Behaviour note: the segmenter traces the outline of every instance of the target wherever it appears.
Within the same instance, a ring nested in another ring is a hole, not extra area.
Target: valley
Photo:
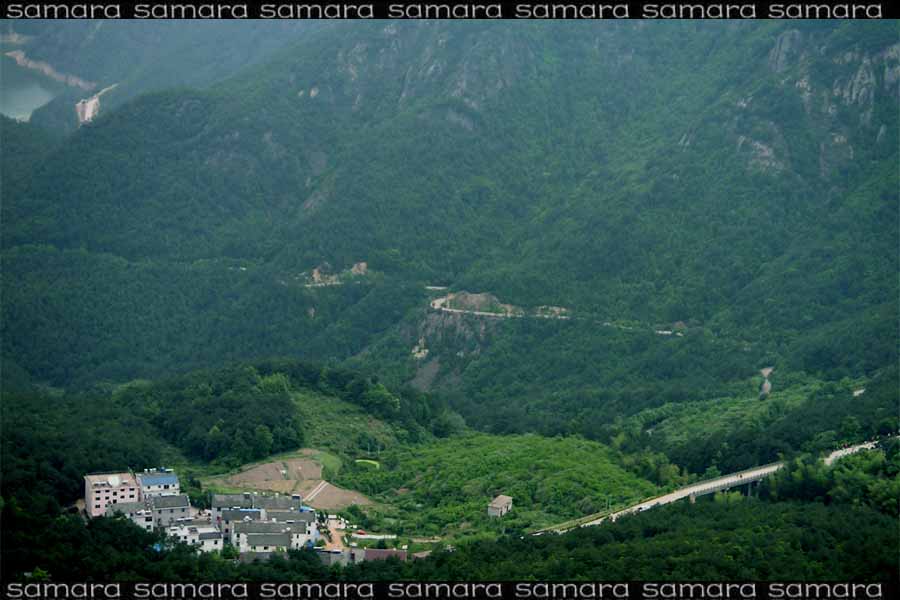
[[[4,580],[79,581],[507,581],[895,581],[900,480],[899,255],[900,46],[895,23],[836,21],[556,21],[428,20],[339,22],[327,19],[244,21],[26,21],[3,25],[3,60],[28,94],[4,104],[0,206],[0,424],[0,557]],[[177,501],[151,499],[122,519],[85,500],[87,485],[111,486],[109,474],[168,476],[177,472],[186,519],[175,540],[167,528],[141,526],[139,513]]]
[[[22,121],[27,121],[35,110],[49,102],[59,93],[59,89],[62,84],[17,64],[14,59],[5,54],[0,59],[2,63],[4,85],[0,94],[0,113],[10,118]]]

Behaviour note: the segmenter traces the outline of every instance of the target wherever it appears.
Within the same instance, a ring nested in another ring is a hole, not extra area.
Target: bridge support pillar
[[[695,504],[696,502],[696,495],[692,493],[691,495],[690,493],[689,500],[690,504]]]

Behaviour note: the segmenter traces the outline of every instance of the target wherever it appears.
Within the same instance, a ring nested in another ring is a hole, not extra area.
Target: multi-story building
[[[191,518],[190,509],[190,502],[188,496],[184,494],[170,496],[156,496],[148,499],[148,503],[154,519],[155,526],[159,528],[166,528],[173,525],[177,520]]]
[[[180,494],[180,484],[177,476],[171,469],[149,469],[136,475],[140,490],[143,498],[168,495],[176,495]]]
[[[111,517],[117,514],[122,514],[140,527],[150,532],[154,527],[153,513],[145,502],[129,502],[121,503],[107,505],[105,516]]]
[[[120,503],[133,503],[141,501],[140,489],[134,476],[130,473],[99,473],[84,475],[85,489],[85,510],[89,517],[96,517],[105,515],[108,506]]]

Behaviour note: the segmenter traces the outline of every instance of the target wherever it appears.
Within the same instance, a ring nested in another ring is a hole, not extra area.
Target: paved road
[[[345,525],[342,521],[335,519],[328,519],[327,526],[331,535],[331,541],[325,540],[325,550],[337,550],[342,551],[348,548],[344,545],[343,536],[346,531]]]
[[[746,484],[764,479],[784,466],[779,462],[700,482],[645,501],[581,525],[582,527],[597,525],[608,519],[613,521],[622,516],[639,512],[670,503],[692,496],[698,496]]]
[[[783,461],[761,466],[730,474],[714,479],[702,481],[666,494],[643,501],[629,507],[578,525],[579,527],[596,526],[608,520],[615,520],[619,517],[640,512],[693,496],[699,496],[759,481],[776,472],[784,466]],[[864,449],[873,449],[878,442],[867,442],[834,451],[824,459],[824,463],[829,466],[839,459]],[[575,526],[553,530],[559,533],[563,533]]]
[[[835,461],[846,456],[864,449],[874,449],[878,442],[865,442],[867,443],[860,444],[846,448],[840,449],[833,452],[824,459],[824,463],[829,466]]]

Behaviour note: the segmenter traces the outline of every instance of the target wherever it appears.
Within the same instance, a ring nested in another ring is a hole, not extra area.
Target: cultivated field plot
[[[370,500],[360,493],[335,486],[322,479],[323,466],[321,461],[325,458],[320,450],[306,448],[299,451],[295,454],[265,462],[246,466],[234,473],[210,478],[204,482],[205,487],[223,491],[241,491],[274,492],[285,494],[298,493],[302,495],[305,503],[315,508],[339,510],[353,504],[371,504]]]
[[[355,491],[344,489],[324,481],[319,489],[313,489],[311,493],[305,497],[304,503],[318,509],[339,510],[351,505],[368,505],[372,502],[365,496]]]

